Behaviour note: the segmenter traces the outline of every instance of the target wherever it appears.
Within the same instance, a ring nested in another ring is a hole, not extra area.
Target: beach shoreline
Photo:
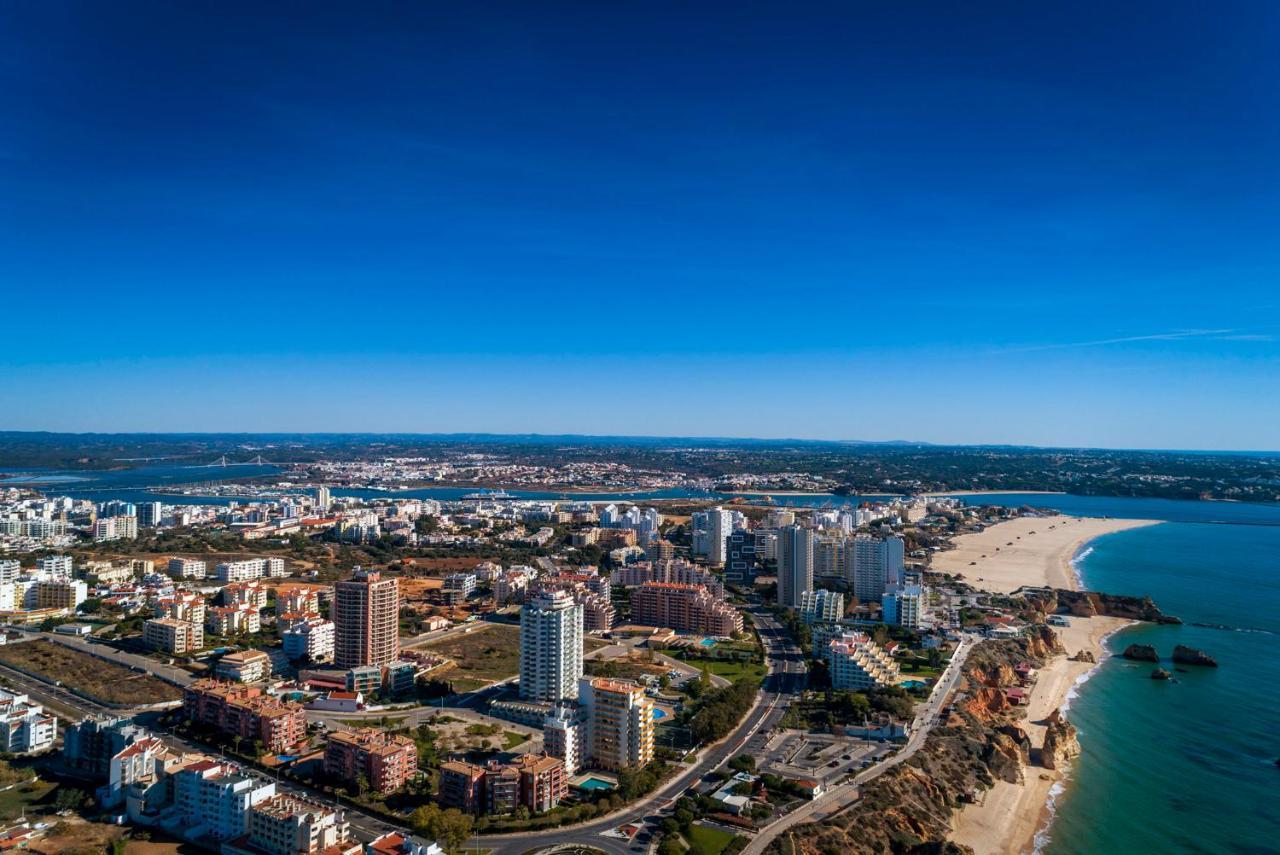
[[[954,548],[934,554],[932,565],[934,571],[957,574],[976,588],[1006,595],[1022,587],[1049,587],[1078,590],[1082,587],[1072,560],[1092,541],[1104,535],[1139,527],[1159,524],[1159,521],[1076,517],[1061,515],[1019,517],[989,526],[983,531],[961,535],[953,540]]]
[[[935,555],[934,569],[963,573],[973,586],[1006,594],[1024,586],[1048,586],[1079,590],[1082,584],[1072,562],[1094,539],[1113,532],[1151,525],[1159,521],[1094,519],[1057,516],[1014,519],[956,539],[957,549]],[[979,855],[1035,852],[1048,838],[1056,798],[1069,784],[1072,770],[1046,770],[1039,762],[1038,751],[1033,750],[1032,761],[1025,768],[1022,783],[997,782],[978,803],[962,807],[953,817],[951,840],[971,847]],[[1037,750],[1043,743],[1045,728],[1041,722],[1056,709],[1066,710],[1076,692],[1110,655],[1107,648],[1109,638],[1138,622],[1122,618],[1071,616],[1067,627],[1054,627],[1065,650],[1042,668],[1028,694],[1025,718],[1019,722]],[[1096,663],[1071,658],[1084,651],[1092,653]]]
[[[1055,811],[1051,802],[1069,783],[1072,769],[1048,770],[1038,763],[1038,751],[1033,751],[1033,759],[1025,768],[1022,783],[998,782],[985,793],[980,802],[963,807],[954,815],[951,840],[969,846],[979,855],[1001,855],[1031,853],[1038,849],[1037,841],[1044,841]],[[1071,626],[1056,629],[1068,653],[1057,657],[1038,672],[1035,684],[1029,694],[1025,719],[1018,723],[1027,733],[1036,749],[1043,744],[1045,728],[1040,722],[1056,709],[1063,709],[1108,656],[1107,642],[1115,634],[1136,623],[1128,619],[1105,617],[1071,617]],[[1092,652],[1098,663],[1073,661],[1069,657],[1083,650]]]

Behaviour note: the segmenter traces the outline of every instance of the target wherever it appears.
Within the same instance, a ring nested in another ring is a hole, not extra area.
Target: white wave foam
[[[1033,855],[1042,855],[1044,849],[1051,840],[1050,830],[1056,815],[1057,801],[1060,795],[1066,791],[1065,781],[1054,782],[1049,791],[1045,807],[1048,817],[1043,828],[1037,831],[1033,839]]]
[[[1094,552],[1094,547],[1086,543],[1084,547],[1073,556],[1069,563],[1077,588],[1083,590],[1087,590],[1084,580],[1082,569],[1083,562],[1088,556]]]

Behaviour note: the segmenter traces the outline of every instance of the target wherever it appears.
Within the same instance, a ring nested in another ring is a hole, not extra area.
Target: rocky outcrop
[[[1046,731],[1041,752],[1041,763],[1046,769],[1058,770],[1064,768],[1070,759],[1079,755],[1080,749],[1075,727],[1061,715],[1060,710],[1054,710],[1046,720]]]
[[[1173,661],[1178,664],[1212,667],[1218,667],[1217,661],[1202,650],[1178,644],[1173,651]]]
[[[1125,649],[1122,655],[1125,659],[1137,661],[1154,662],[1159,662],[1159,655],[1155,647],[1151,645],[1141,644],[1130,644]]]
[[[1062,589],[1048,589],[1027,592],[1024,597],[1029,606],[1041,615],[1066,614],[1087,617],[1098,615],[1159,623],[1182,623],[1178,618],[1164,614],[1149,597],[1140,597],[1121,596],[1097,592],[1077,591]]]
[[[1150,675],[1151,679],[1156,680],[1169,680],[1172,676],[1170,672],[1162,668],[1156,667],[1158,668],[1153,669]]]
[[[1088,650],[1080,650],[1074,655],[1070,657],[1071,661],[1090,663],[1096,663],[1096,658],[1093,652]]]
[[[985,687],[976,690],[965,704],[965,709],[969,714],[982,721],[988,722],[1005,713],[1010,709],[1010,704],[1004,692],[998,688]]]

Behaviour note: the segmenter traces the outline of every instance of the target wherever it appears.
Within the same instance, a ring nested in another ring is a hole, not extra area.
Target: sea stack
[[[1183,645],[1179,645],[1174,648],[1173,655],[1173,661],[1178,664],[1203,666],[1217,668],[1218,664],[1215,659],[1203,651]]]
[[[1123,652],[1123,658],[1136,661],[1159,662],[1159,655],[1155,647],[1151,645],[1141,644],[1129,644]]]

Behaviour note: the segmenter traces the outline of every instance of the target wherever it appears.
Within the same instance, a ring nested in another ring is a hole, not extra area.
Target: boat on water
[[[465,500],[487,500],[491,501],[502,500],[509,500],[517,498],[501,489],[495,490],[485,490],[483,489],[477,492],[466,494],[462,497]]]

